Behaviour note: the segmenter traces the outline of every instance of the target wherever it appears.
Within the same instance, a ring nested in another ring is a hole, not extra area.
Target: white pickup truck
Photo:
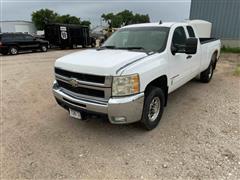
[[[67,109],[72,117],[81,119],[85,119],[88,115],[95,114],[99,114],[106,115],[111,123],[116,124],[122,124],[140,121],[146,129],[150,130],[154,128],[158,125],[168,100],[168,94],[172,92],[197,76],[200,81],[206,83],[211,80],[220,52],[221,41],[213,38],[198,38],[193,27],[187,23],[147,23],[127,26],[120,29],[116,32],[99,48],[80,51],[60,58],[55,62],[55,80],[53,86],[53,92],[58,104]]]

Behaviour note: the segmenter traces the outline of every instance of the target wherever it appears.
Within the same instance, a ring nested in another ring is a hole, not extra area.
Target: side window
[[[189,35],[189,37],[195,37],[195,34],[193,28],[191,26],[187,26],[187,30]]]
[[[3,35],[3,41],[12,41],[12,35],[10,34],[7,34]]]
[[[13,38],[17,41],[21,41],[24,40],[23,35],[19,34],[15,34],[14,37],[16,38]]]
[[[185,46],[186,40],[187,39],[186,36],[185,32],[183,27],[177,27],[174,32],[172,42],[172,46],[177,47]]]
[[[27,40],[33,40],[33,37],[29,35],[23,35],[24,39]]]

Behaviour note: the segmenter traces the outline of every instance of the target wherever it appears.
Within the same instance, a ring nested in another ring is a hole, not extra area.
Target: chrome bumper
[[[109,102],[96,100],[88,99],[77,98],[67,95],[66,93],[62,92],[60,88],[53,86],[53,93],[56,99],[62,103],[63,103],[68,107],[73,107],[81,111],[81,110],[99,113],[103,114],[107,114],[108,116],[109,121],[113,124],[123,124],[132,123],[140,120],[142,116],[143,107],[144,101],[144,93],[142,93],[135,95],[126,97],[112,98],[111,98],[107,101]]]

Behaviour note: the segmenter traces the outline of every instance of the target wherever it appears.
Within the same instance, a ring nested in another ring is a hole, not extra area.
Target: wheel
[[[96,47],[96,45],[97,44],[93,43],[91,45],[92,48]]]
[[[15,47],[11,47],[9,48],[9,52],[11,55],[15,55],[18,54],[18,48],[14,46]]]
[[[216,63],[215,60],[216,62],[215,57],[215,55],[213,55],[211,61],[211,62],[208,68],[200,74],[200,81],[204,83],[209,83],[211,80],[213,75],[215,63]]]
[[[165,98],[164,94],[161,88],[153,87],[151,87],[147,89],[145,96],[145,100],[143,109],[143,113],[141,121],[142,125],[148,130],[151,130],[155,128],[158,124],[162,116],[164,110]]]
[[[71,47],[71,49],[76,49],[77,47],[76,43],[75,45],[74,43]]]
[[[43,52],[47,52],[48,49],[46,45],[41,45],[40,50]]]

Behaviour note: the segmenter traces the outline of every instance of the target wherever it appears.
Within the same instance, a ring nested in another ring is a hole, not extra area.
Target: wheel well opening
[[[163,90],[165,97],[165,106],[167,105],[168,93],[168,88],[167,77],[168,76],[165,75],[161,76],[155,79],[148,84],[145,90],[146,92],[150,86],[152,86],[160,88]]]

